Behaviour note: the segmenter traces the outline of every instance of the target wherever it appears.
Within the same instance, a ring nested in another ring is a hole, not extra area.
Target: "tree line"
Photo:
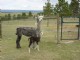
[[[9,13],[4,15],[5,16],[1,16],[1,20],[10,20],[23,19],[28,19],[28,18],[33,16],[32,12],[29,12],[28,15],[26,13],[14,14],[13,15]]]
[[[48,1],[45,3],[45,6],[43,6],[43,12],[37,13],[39,16],[41,14],[45,16],[52,16],[57,14],[57,13],[61,16],[75,16],[80,15],[80,10],[79,12],[80,7],[79,9],[79,4],[78,0],[71,0],[71,2],[69,4],[68,1],[64,0],[58,0],[58,2],[54,7],[50,2],[50,0],[46,0]],[[28,19],[28,18],[33,16],[32,12],[29,12],[28,15],[25,13],[15,15],[15,13],[12,17],[11,14],[5,14],[5,16],[2,16],[1,19],[4,20],[9,20],[14,19],[12,20],[19,19]]]
[[[77,0],[71,0],[71,2],[69,4],[68,1],[64,0],[58,0],[58,2],[55,6],[50,3],[50,0],[47,0],[47,4],[46,2],[44,7],[43,5],[43,14],[46,16],[56,15],[57,13],[61,16],[76,16],[80,14],[79,8],[80,10],[79,5],[79,1]]]
[[[55,14],[59,13],[61,17],[62,16],[77,16],[79,12],[80,15],[79,8],[79,4],[78,0],[71,0],[71,3],[68,3],[68,1],[62,0],[58,0],[58,3],[55,5],[54,10],[54,14]]]

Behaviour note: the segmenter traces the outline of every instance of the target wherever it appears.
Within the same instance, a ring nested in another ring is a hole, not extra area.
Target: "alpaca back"
[[[16,35],[17,35],[21,36],[22,34],[26,36],[28,36],[31,37],[29,36],[35,37],[39,37],[40,35],[39,31],[37,31],[37,29],[33,27],[19,27],[18,29],[17,27]]]

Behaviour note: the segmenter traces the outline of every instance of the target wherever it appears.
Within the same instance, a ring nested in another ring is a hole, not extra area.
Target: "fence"
[[[2,28],[1,19],[0,22],[0,38],[2,38]]]
[[[80,27],[79,29],[80,23],[80,18],[78,17],[61,17],[61,40],[78,40],[80,36]]]
[[[60,35],[59,37],[60,33],[59,31],[60,27],[60,18],[58,13],[56,17],[45,17],[45,19],[48,19],[47,24],[47,28],[49,25],[49,19],[56,19],[56,23],[57,21],[56,25],[57,24],[56,28],[57,26],[57,42],[59,45],[60,41]]]

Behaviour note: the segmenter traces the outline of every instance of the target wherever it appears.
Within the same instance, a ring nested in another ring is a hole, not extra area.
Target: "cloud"
[[[16,9],[29,10],[42,10],[44,5],[47,0],[0,0],[0,9]],[[54,0],[54,3],[53,0],[51,0],[52,4],[56,4],[57,0]]]
[[[71,2],[71,0],[65,0],[68,1],[69,5]]]

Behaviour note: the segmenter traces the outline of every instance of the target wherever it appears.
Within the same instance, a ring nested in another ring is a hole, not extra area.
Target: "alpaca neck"
[[[40,22],[38,18],[37,21],[37,30],[40,31],[41,27],[41,20]]]
[[[37,23],[37,30],[40,31],[41,29],[40,23],[41,22]]]

